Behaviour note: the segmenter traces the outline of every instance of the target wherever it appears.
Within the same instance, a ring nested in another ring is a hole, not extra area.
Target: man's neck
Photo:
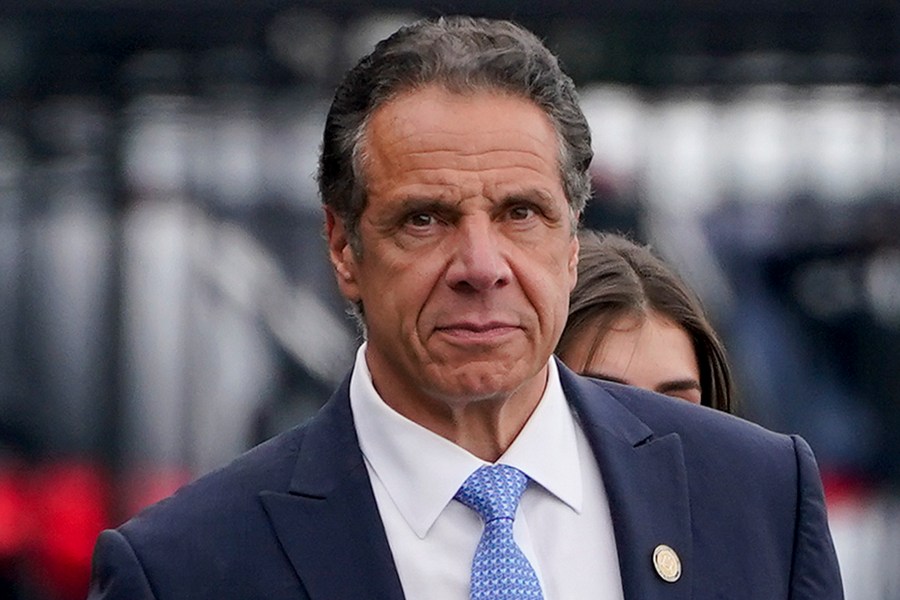
[[[386,404],[402,415],[459,446],[481,459],[492,463],[499,459],[516,438],[538,405],[543,395],[547,379],[547,369],[545,368],[513,392],[489,398],[465,399],[430,398],[427,402],[400,402],[392,401],[396,396],[380,393]],[[379,385],[373,380],[377,391]]]

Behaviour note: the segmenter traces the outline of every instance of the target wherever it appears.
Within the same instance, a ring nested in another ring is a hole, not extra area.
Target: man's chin
[[[530,382],[531,378],[516,370],[511,370],[504,366],[498,366],[494,368],[475,369],[473,368],[463,369],[454,377],[443,381],[439,388],[438,392],[448,403],[459,404],[487,401],[501,401],[510,398],[523,388],[523,380]]]

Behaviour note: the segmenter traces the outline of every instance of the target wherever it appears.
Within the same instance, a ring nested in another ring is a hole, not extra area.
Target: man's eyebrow
[[[554,199],[553,195],[550,191],[543,188],[529,188],[507,192],[501,195],[497,201],[498,204],[506,204],[525,201],[539,203],[552,203]]]
[[[694,379],[683,379],[681,380],[676,380],[664,382],[658,385],[655,391],[664,394],[675,391],[695,390],[702,391],[700,383]]]
[[[431,212],[443,214],[450,213],[457,209],[458,202],[450,199],[437,197],[422,197],[412,196],[402,200],[396,207],[395,214],[407,215],[411,213],[422,212]]]

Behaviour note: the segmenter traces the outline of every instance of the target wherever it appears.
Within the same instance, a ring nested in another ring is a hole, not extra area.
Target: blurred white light
[[[581,105],[586,117],[592,126],[592,146],[594,157],[593,167],[611,175],[615,181],[630,181],[636,176],[645,154],[645,139],[644,126],[647,108],[634,91],[626,86],[608,85],[598,85],[587,89],[581,93]]]
[[[184,188],[188,178],[189,165],[190,130],[186,98],[165,96],[145,96],[136,101],[129,111],[130,126],[125,130],[123,146],[123,159],[125,179],[131,187],[140,190],[159,193],[174,193]]]
[[[303,110],[296,110],[302,100],[286,97],[281,100],[268,127],[266,135],[267,142],[261,150],[264,157],[262,163],[266,187],[288,202],[291,206],[318,215],[321,210],[316,179],[319,152],[328,104],[321,100],[305,102]]]
[[[247,205],[259,200],[258,195],[261,181],[262,169],[261,163],[265,142],[263,138],[262,123],[252,106],[244,103],[231,105],[214,119],[209,142],[210,156],[215,157],[212,163],[217,199],[231,205]]]
[[[753,202],[777,202],[787,198],[798,185],[796,151],[794,140],[797,134],[790,101],[783,87],[757,86],[742,93],[742,98],[726,108],[717,133],[720,137],[720,145],[727,157],[727,170],[731,177],[731,187],[744,199]]]
[[[716,202],[720,196],[721,154],[715,146],[717,123],[715,106],[703,98],[670,99],[658,106],[650,119],[648,127],[652,128],[652,138],[648,135],[646,166],[647,187],[650,194],[650,202],[673,212],[703,212]]]
[[[807,158],[810,179],[817,196],[823,200],[846,203],[866,198],[869,193],[877,190],[885,165],[885,138],[886,124],[883,108],[868,98],[862,89],[850,87],[822,87],[815,92],[801,121],[803,130],[804,154]]]

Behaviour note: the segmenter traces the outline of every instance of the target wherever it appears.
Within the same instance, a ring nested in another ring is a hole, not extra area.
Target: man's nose
[[[455,246],[452,250],[453,254],[447,273],[448,284],[455,289],[464,289],[481,291],[504,285],[511,280],[512,272],[502,246],[503,238],[501,233],[495,230],[495,225],[488,216],[477,218],[464,219],[459,223],[455,238]]]

